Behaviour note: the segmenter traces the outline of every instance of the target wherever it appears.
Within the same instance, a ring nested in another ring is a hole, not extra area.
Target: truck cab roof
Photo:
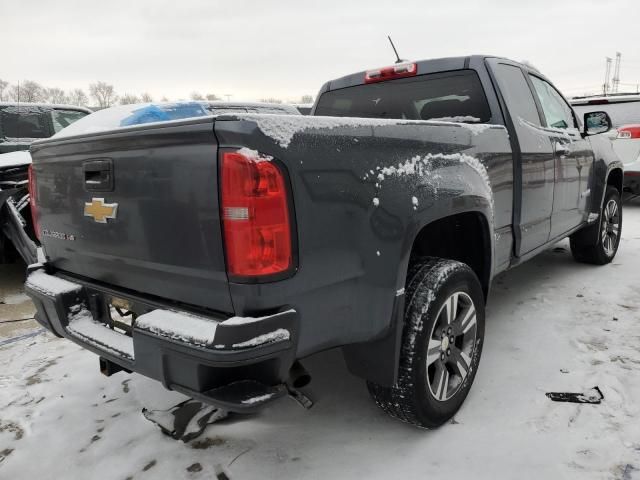
[[[417,75],[465,69],[478,62],[481,62],[488,58],[504,58],[499,56],[491,55],[469,55],[471,56],[446,57],[413,61],[409,60],[401,62],[404,64],[415,64],[417,68]],[[326,82],[319,93],[364,84],[366,74],[372,70],[370,69],[354,73]],[[535,68],[528,64],[511,60],[505,59],[512,63],[517,64],[523,68],[540,76],[544,76]]]

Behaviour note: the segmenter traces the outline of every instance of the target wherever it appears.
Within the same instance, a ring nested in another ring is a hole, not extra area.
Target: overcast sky
[[[568,96],[596,90],[603,83],[605,58],[622,52],[621,82],[634,84],[625,88],[635,90],[635,84],[640,82],[640,0],[489,0],[415,1],[283,0],[279,1],[215,0],[110,0],[99,2],[84,0],[0,0],[0,78],[12,83],[27,79],[66,89],[87,86],[98,79],[112,83],[119,94],[149,92],[155,97],[186,98],[193,91],[230,94],[235,101],[277,96],[285,100],[316,93],[324,81],[356,71],[391,64],[394,59],[385,35],[391,34],[403,58],[416,59],[484,53],[529,61],[544,73]]]

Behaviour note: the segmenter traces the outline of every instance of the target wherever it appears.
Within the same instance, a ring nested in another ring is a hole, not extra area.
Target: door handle
[[[112,191],[114,187],[113,166],[111,159],[102,159],[85,162],[83,166],[84,186],[86,191]]]
[[[569,148],[568,144],[563,144],[559,142],[556,142],[554,148],[556,155],[563,156],[569,155],[571,152],[570,148]]]

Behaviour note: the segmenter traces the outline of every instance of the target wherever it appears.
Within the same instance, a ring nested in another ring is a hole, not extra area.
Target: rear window
[[[632,101],[616,103],[585,105],[574,105],[574,109],[581,119],[585,113],[596,111],[604,111],[608,113],[612,120],[614,127],[630,124],[640,124],[640,100]]]
[[[56,133],[70,125],[80,119],[89,114],[82,111],[66,109],[54,109],[52,112],[52,116],[53,128]]]
[[[51,108],[32,106],[6,106],[0,108],[0,142],[7,142],[16,141],[19,139],[36,139],[45,138],[50,135],[49,124],[49,115]]]
[[[319,99],[315,115],[326,116],[426,120],[435,120],[465,122],[488,122],[491,116],[489,107],[480,81],[476,73],[470,69],[460,71],[426,75],[377,83],[354,86],[324,93]]]

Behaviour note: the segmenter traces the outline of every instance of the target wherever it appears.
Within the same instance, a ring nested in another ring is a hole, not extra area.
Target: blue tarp
[[[154,104],[146,105],[136,110],[132,111],[130,115],[121,120],[120,126],[127,126],[188,118],[206,116],[210,114],[207,111],[201,104],[194,102],[187,102],[185,103],[164,104],[156,105]]]

